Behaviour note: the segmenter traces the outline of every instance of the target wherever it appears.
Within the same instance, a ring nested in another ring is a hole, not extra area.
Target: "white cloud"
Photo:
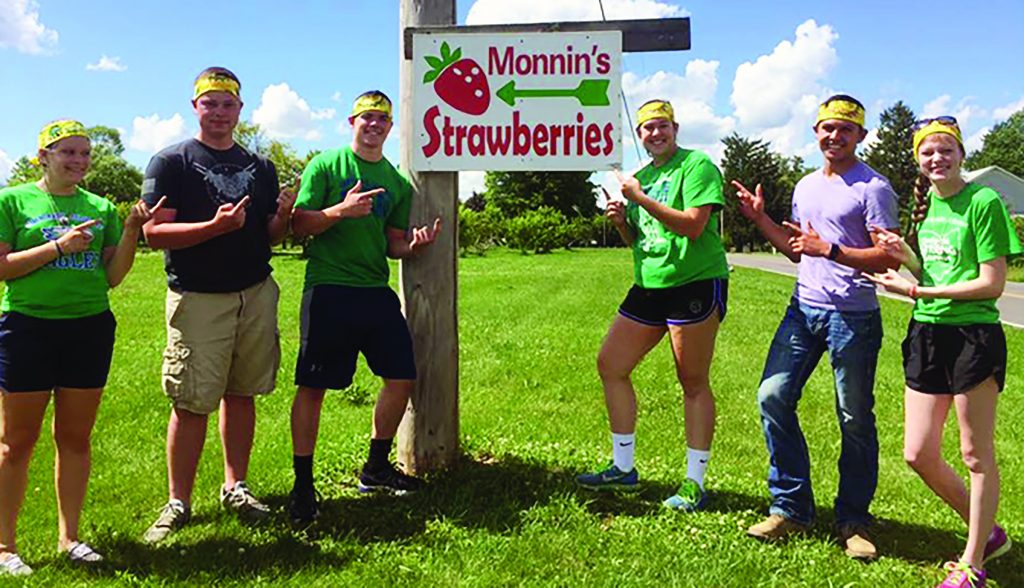
[[[601,20],[601,7],[595,0],[520,0],[516,2],[505,0],[476,0],[470,8],[466,20],[466,24],[474,25],[483,24],[501,24],[513,22],[552,22],[586,20]],[[605,14],[608,20],[651,18],[682,17],[689,14],[686,10],[672,3],[653,0],[603,0]]]
[[[834,45],[839,36],[829,24],[819,25],[813,20],[807,20],[796,28],[794,41],[786,40],[779,43],[770,54],[760,56],[753,62],[746,62],[737,67],[731,98],[742,131],[772,141],[774,149],[787,154],[807,155],[814,150],[814,142],[807,142],[817,106],[828,94],[823,81],[839,61]]]
[[[188,137],[183,117],[177,113],[167,119],[161,119],[157,113],[146,117],[137,116],[133,120],[131,137],[128,144],[130,148],[145,152],[156,152],[172,144]]]
[[[993,110],[993,119],[997,122],[1007,119],[1013,114],[1020,110],[1024,109],[1024,97],[1021,97],[1019,100]]]
[[[336,112],[334,108],[315,110],[286,83],[267,86],[263,92],[260,105],[255,109],[252,116],[253,122],[259,125],[271,139],[282,139],[301,138],[315,142],[323,137],[319,129],[319,121],[334,119]]]
[[[875,144],[878,140],[878,131],[877,127],[869,129],[865,138],[862,142],[860,148],[865,150]]]
[[[461,171],[458,174],[459,200],[463,202],[470,198],[474,192],[480,193],[484,191],[485,184],[484,180],[485,172],[481,171]]]
[[[127,70],[127,66],[122,63],[119,57],[115,57],[111,58],[104,54],[97,63],[90,63],[85,66],[86,71],[103,71],[122,72]]]
[[[949,105],[951,101],[951,96],[947,94],[937,97],[924,105],[921,114],[921,118],[928,118],[943,115],[947,115],[949,112]]]
[[[0,0],[0,48],[13,48],[21,53],[34,54],[44,54],[56,47],[59,35],[55,30],[48,28],[39,21],[38,3],[34,0]]]
[[[965,139],[964,143],[964,147],[967,152],[971,153],[981,149],[984,142],[984,138],[992,128],[987,126],[980,129]]]
[[[0,149],[0,184],[6,183],[12,168],[13,168],[14,162],[7,154],[4,150]]]
[[[922,110],[921,118],[950,115],[956,118],[961,129],[968,129],[971,125],[972,119],[985,118],[989,115],[985,110],[973,104],[973,97],[969,96],[959,100],[955,106],[952,105],[952,97],[947,94],[940,96],[925,104]]]
[[[659,71],[643,79],[629,71],[623,75],[622,84],[630,109],[634,111],[645,101],[655,98],[667,99],[672,103],[679,126],[679,144],[706,151],[716,160],[721,158],[723,148],[719,140],[733,131],[735,127],[735,120],[731,117],[719,117],[714,112],[712,106],[717,88],[717,70],[720,62],[715,61],[693,60],[687,63],[684,76],[671,72]],[[623,126],[629,139],[627,146],[635,152],[633,145],[636,136],[630,130],[626,122]]]
[[[331,100],[337,102],[342,102],[343,98],[343,94],[339,91],[335,91],[331,96]]]

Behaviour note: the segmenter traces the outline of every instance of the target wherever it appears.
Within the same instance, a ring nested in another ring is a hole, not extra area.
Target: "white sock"
[[[704,479],[711,453],[708,451],[687,448],[687,473],[686,477],[692,479],[698,483],[702,490],[704,489]]]
[[[635,439],[635,434],[618,434],[612,433],[613,455],[613,463],[621,472],[629,472],[634,469]]]

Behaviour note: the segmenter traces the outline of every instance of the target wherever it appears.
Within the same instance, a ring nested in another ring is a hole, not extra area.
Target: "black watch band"
[[[838,257],[841,251],[840,245],[833,243],[827,257],[830,260],[835,261]]]

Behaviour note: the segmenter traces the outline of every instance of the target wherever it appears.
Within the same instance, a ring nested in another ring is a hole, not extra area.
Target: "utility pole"
[[[401,261],[400,278],[403,306],[413,338],[418,379],[399,430],[398,459],[409,472],[420,473],[449,466],[458,454],[459,428],[458,387],[458,352],[457,285],[458,177],[456,172],[410,172],[414,146],[412,89],[417,80],[413,80],[413,61],[404,58],[406,47],[400,49],[400,94],[399,98],[401,166],[412,182],[414,193],[410,222],[411,226],[430,225],[437,216],[442,218],[442,229],[437,241],[418,257]],[[454,25],[456,21],[455,0],[400,0],[400,44],[406,44],[406,27]]]

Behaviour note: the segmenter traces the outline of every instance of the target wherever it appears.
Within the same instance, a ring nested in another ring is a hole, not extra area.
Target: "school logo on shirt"
[[[958,266],[965,227],[958,226],[954,223],[950,223],[943,226],[934,228],[930,227],[921,229],[919,236],[919,242],[923,264],[927,267],[935,283],[942,283],[950,272]]]
[[[220,163],[208,168],[198,163],[192,162],[192,168],[203,176],[209,197],[218,205],[229,204],[234,204],[247,195],[251,196],[254,187],[257,164],[254,162],[244,167],[231,163]]]
[[[391,210],[393,197],[390,191],[386,187],[363,181],[361,188],[362,193],[381,188],[385,190],[373,197],[371,214],[376,217],[381,218],[386,218]],[[350,178],[343,181],[337,196],[337,202],[343,201],[346,197],[348,193],[355,185],[360,180]]]

